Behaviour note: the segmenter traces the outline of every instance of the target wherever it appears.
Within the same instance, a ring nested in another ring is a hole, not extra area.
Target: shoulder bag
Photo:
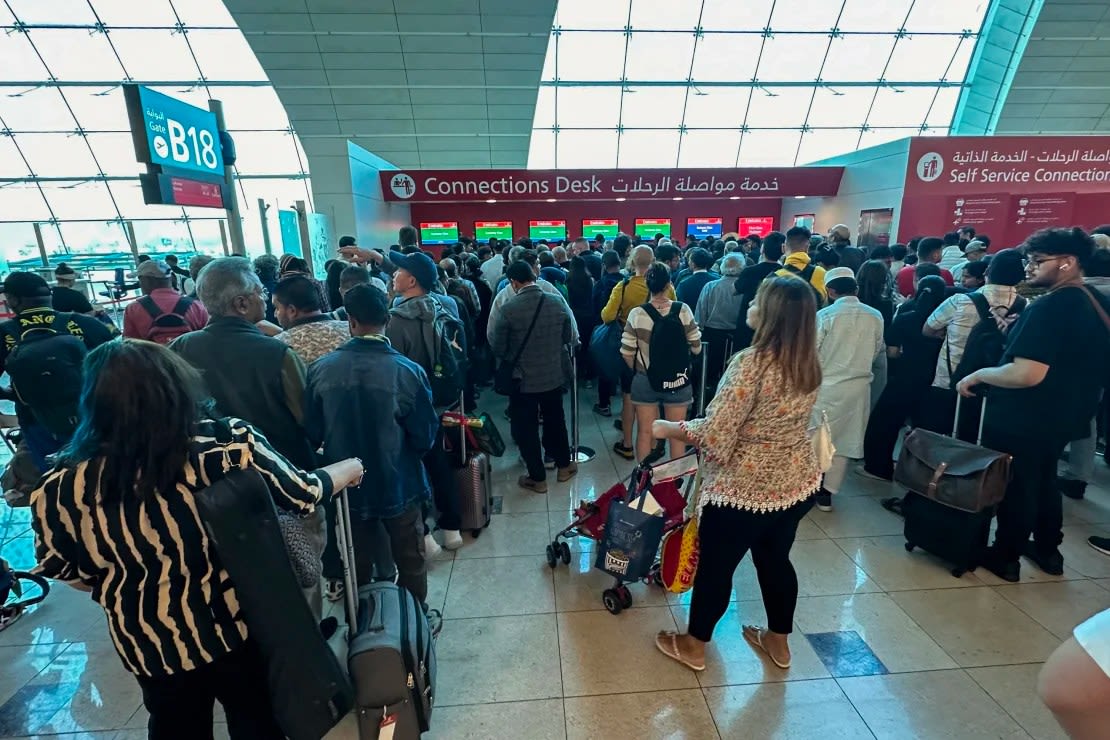
[[[508,396],[519,392],[521,379],[515,377],[515,371],[524,350],[530,338],[545,300],[541,293],[530,324],[518,350],[511,361],[503,360],[498,366],[494,374],[494,391],[500,395]]]
[[[607,323],[600,324],[592,331],[589,348],[589,352],[600,375],[614,383],[618,382],[623,372],[627,371],[627,366],[620,353],[623,330],[622,312],[625,290],[631,278],[625,277],[621,284],[621,304],[615,319]]]

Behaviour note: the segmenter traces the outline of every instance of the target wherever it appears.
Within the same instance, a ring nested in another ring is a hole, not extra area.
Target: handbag
[[[621,375],[629,369],[620,353],[622,336],[624,329],[620,310],[613,321],[599,325],[592,331],[589,352],[600,375],[614,383],[619,382]],[[623,305],[625,289],[631,278],[625,278],[621,285],[621,305]]]
[[[959,420],[961,396],[957,395],[956,411],[952,437],[918,428],[910,432],[906,437],[895,469],[894,480],[911,491],[942,504],[967,512],[978,512],[993,506],[1003,499],[1010,476],[1012,456],[955,438]],[[978,434],[980,443],[987,405],[984,401]]]
[[[647,494],[646,490],[633,499],[615,498],[609,506],[605,528],[595,562],[595,567],[616,577],[625,583],[642,579],[651,571],[663,533],[666,518],[659,514],[647,514],[643,510]]]
[[[495,393],[506,396],[515,395],[520,389],[521,379],[515,377],[515,372],[520,359],[533,331],[544,302],[542,292],[530,324],[521,344],[513,359],[509,361],[504,360],[498,365],[494,374],[493,385]]]
[[[692,588],[700,559],[700,542],[698,532],[698,518],[690,515],[683,524],[665,535],[660,548],[660,563],[659,572],[663,587],[671,593],[681,594]],[[691,508],[695,509],[698,496],[700,492],[701,470],[700,465],[694,483],[694,491],[689,500],[694,504]]]
[[[811,439],[814,454],[820,471],[824,473],[830,469],[837,449],[833,443],[831,430],[826,411],[820,410],[820,419],[813,431]]]

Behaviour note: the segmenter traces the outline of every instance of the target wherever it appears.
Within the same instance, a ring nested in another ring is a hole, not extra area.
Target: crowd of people
[[[486,387],[508,396],[507,415],[523,468],[517,485],[538,494],[577,475],[563,397],[573,379],[596,392],[595,414],[614,418],[614,454],[641,461],[661,438],[676,458],[693,445],[701,450],[700,566],[695,578],[688,631],[659,633],[657,649],[695,671],[704,670],[707,645],[727,607],[734,570],[751,551],[769,622],[744,628],[745,639],[785,670],[799,585],[789,556],[799,522],[813,507],[830,512],[849,474],[891,481],[898,438],[909,426],[958,435],[986,446],[1013,455],[1013,475],[998,511],[998,531],[981,564],[1008,582],[1019,580],[1021,555],[1049,574],[1063,571],[1061,494],[1081,499],[1090,480],[1103,417],[1100,400],[1110,363],[1110,228],[1037,231],[1022,246],[989,253],[990,239],[971,228],[891,246],[853,246],[849,228],[838,224],[821,237],[800,226],[768,234],[685,240],[584,237],[563,245],[521,240],[460,241],[436,260],[420,246],[416,229],[406,225],[390,249],[369,249],[344,236],[322,282],[299,257],[193,258],[187,269],[149,258],[137,266],[139,297],[124,313],[121,340],[111,321],[70,297],[62,264],[53,290],[35,273],[12,273],[2,286],[15,318],[0,325],[0,367],[10,375],[25,447],[42,475],[31,497],[40,573],[90,591],[107,613],[114,644],[142,687],[153,737],[172,737],[173,727],[210,725],[213,700],[225,704],[232,737],[272,737],[265,728],[243,729],[268,710],[260,659],[234,609],[234,588],[208,548],[192,496],[233,468],[255,468],[269,481],[298,578],[325,634],[337,626],[321,618],[323,601],[343,598],[342,566],[334,539],[336,490],[347,489],[353,514],[357,581],[391,578],[426,603],[428,558],[463,545],[453,432],[441,419],[450,407],[472,412]],[[810,440],[815,427],[826,424],[836,453],[821,466]],[[1068,649],[1053,677],[1077,666],[1085,652]],[[1110,556],[1110,539],[1091,537],[1090,544]],[[1057,477],[1057,462],[1067,447],[1069,473]],[[435,632],[441,615],[424,606]],[[900,514],[901,498],[881,503]]]

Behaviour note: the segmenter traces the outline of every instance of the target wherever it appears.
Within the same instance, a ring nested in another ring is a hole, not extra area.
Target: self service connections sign
[[[140,161],[163,167],[223,177],[224,165],[215,115],[209,111],[189,104],[142,86],[124,84],[124,92],[137,156]]]

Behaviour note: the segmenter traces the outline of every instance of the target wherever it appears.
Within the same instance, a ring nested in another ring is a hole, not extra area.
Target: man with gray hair
[[[739,322],[743,320],[745,297],[736,290],[736,283],[746,265],[746,258],[741,252],[731,252],[724,255],[720,264],[722,277],[706,284],[701,293],[695,311],[695,320],[701,329],[703,345],[707,347],[705,360],[708,364],[706,371],[706,395],[709,399],[714,395],[717,384],[732,353],[734,336]]]
[[[183,335],[170,344],[170,348],[201,373],[220,415],[241,418],[258,428],[279,452],[300,468],[315,469],[315,455],[303,427],[303,400],[306,372],[303,362],[289,345],[263,334],[255,325],[265,317],[265,307],[262,283],[248,260],[242,257],[224,257],[213,260],[200,271],[197,282],[198,296],[212,317],[204,329]]]

